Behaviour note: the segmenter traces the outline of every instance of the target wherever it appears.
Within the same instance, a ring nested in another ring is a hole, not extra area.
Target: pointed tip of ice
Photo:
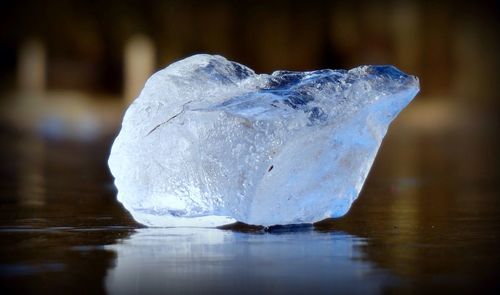
[[[374,75],[378,77],[394,81],[397,81],[402,84],[408,87],[417,88],[419,89],[419,81],[417,77],[407,74],[392,65],[370,65],[372,66],[367,66],[366,71],[369,74]]]
[[[394,66],[392,65],[373,65],[367,67],[367,72],[378,76],[384,76],[393,79],[399,79],[404,78],[409,76]]]

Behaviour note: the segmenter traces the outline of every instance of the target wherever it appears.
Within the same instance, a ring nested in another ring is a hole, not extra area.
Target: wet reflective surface
[[[116,265],[111,269],[106,278],[106,289],[115,295],[129,292],[146,293],[163,290],[183,294],[216,294],[225,293],[260,294],[265,293],[296,294],[305,294],[309,292],[331,293],[331,291],[364,293],[370,291],[380,290],[397,280],[384,271],[377,269],[372,263],[362,260],[358,247],[365,244],[364,239],[340,232],[321,233],[306,229],[269,234],[252,234],[210,229],[141,229],[122,242],[105,248],[116,252]]]
[[[385,142],[360,197],[346,217],[336,220],[328,220],[311,227],[277,229],[270,232],[237,228],[233,230],[207,229],[143,228],[135,223],[115,199],[115,190],[105,162],[111,140],[89,143],[78,143],[44,139],[17,133],[2,127],[0,134],[0,294],[43,293],[184,294],[229,293],[255,294],[264,293],[289,294],[320,293],[472,293],[480,292],[494,293],[500,291],[500,278],[498,267],[500,260],[500,205],[497,183],[497,141],[489,134],[454,132],[435,135],[424,134],[410,135],[395,128]]]

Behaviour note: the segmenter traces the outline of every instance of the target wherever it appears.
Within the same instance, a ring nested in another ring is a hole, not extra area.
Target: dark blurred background
[[[405,71],[419,76],[422,82],[421,100],[440,100],[463,104],[491,106],[495,102],[499,46],[498,37],[498,5],[496,1],[251,1],[30,1],[1,1],[2,17],[0,21],[1,85],[3,91],[25,90],[27,77],[21,77],[25,72],[26,63],[40,71],[40,90],[49,92],[65,90],[77,91],[94,96],[98,95],[123,96],[125,87],[124,77],[127,67],[126,50],[136,44],[136,51],[151,51],[152,70],[160,69],[174,61],[199,52],[217,53],[249,66],[259,72],[268,72],[279,69],[304,70],[323,68],[349,68],[363,64],[393,64]]]
[[[500,101],[498,71],[500,58],[499,1],[313,1],[63,1],[21,1],[0,1],[0,231],[3,235],[0,250],[0,266],[17,265],[21,260],[23,267],[49,260],[60,261],[75,273],[64,274],[68,279],[83,278],[83,283],[103,292],[102,279],[115,258],[94,256],[92,262],[68,250],[67,245],[114,244],[119,235],[58,235],[57,239],[42,233],[11,234],[10,230],[19,227],[35,229],[57,227],[136,226],[117,201],[106,162],[113,137],[117,134],[125,108],[137,95],[151,73],[192,54],[204,52],[222,55],[261,72],[280,70],[311,70],[323,68],[350,68],[364,64],[391,64],[420,78],[421,92],[393,123],[385,140],[359,199],[345,218],[326,221],[318,226],[324,230],[338,229],[370,241],[363,249],[364,259],[415,283],[402,291],[436,291],[436,286],[452,291],[477,290],[490,287],[499,289],[498,274],[500,238],[499,139],[498,134]],[[62,283],[58,276],[34,276],[32,281],[19,280],[14,270],[14,290],[37,291],[36,286],[57,287]],[[0,277],[10,276],[9,268],[0,268]],[[57,253],[44,250],[48,246],[58,249]],[[101,272],[87,271],[97,267]]]

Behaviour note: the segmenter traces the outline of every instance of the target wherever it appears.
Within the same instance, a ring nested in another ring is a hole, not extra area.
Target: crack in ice
[[[186,105],[192,102],[193,101],[189,101],[182,105],[182,110],[178,113],[173,116],[164,122],[161,123],[156,126],[145,135],[148,136],[155,131],[160,127],[165,124],[166,124],[175,118],[182,114],[186,111],[185,109]]]

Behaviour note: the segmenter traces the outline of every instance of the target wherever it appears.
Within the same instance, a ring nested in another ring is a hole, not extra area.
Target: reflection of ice
[[[372,263],[362,260],[358,247],[366,243],[362,239],[343,233],[319,233],[311,230],[276,234],[250,234],[210,229],[182,228],[149,228],[139,230],[128,239],[107,248],[117,252],[117,259],[115,267],[109,271],[106,280],[106,286],[109,293],[119,294],[142,293],[182,294],[233,293],[277,293],[290,294],[321,291],[330,293],[347,292],[351,293],[378,292],[394,280],[386,272],[375,268]]]

